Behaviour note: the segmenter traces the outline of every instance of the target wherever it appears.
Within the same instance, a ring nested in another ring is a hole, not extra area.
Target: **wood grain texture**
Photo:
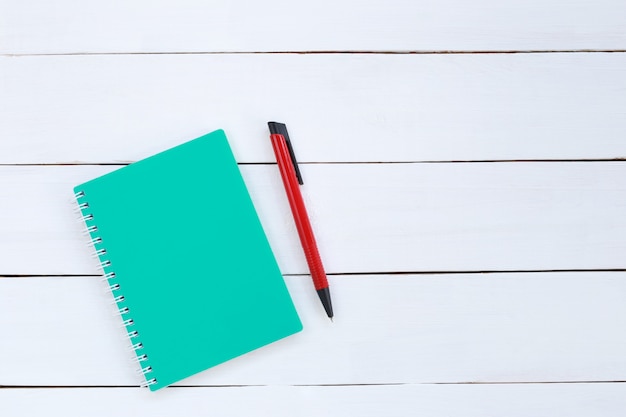
[[[335,315],[334,324],[327,320],[308,276],[287,277],[286,281],[304,325],[303,332],[184,380],[182,385],[224,385],[353,384],[463,382],[611,381],[626,379],[626,339],[622,336],[626,323],[626,273],[542,273],[467,275],[339,276],[331,277]],[[112,314],[109,295],[96,277],[46,277],[42,278],[0,278],[0,327],[3,331],[0,347],[0,385],[67,385],[71,386],[138,385],[139,377],[135,373],[119,318]]]
[[[238,0],[215,0],[208,4],[199,0],[123,2],[113,1],[94,4],[63,0],[52,3],[41,0],[14,4],[4,0],[0,5],[0,52],[16,54],[31,53],[242,51],[412,50],[503,50],[626,49],[626,28],[623,23],[626,7],[622,1],[608,0],[566,2],[562,1],[484,0],[469,2],[458,0],[428,1],[397,0],[341,1],[323,0],[307,3],[270,0],[260,3]]]
[[[303,165],[304,192],[327,271],[331,273],[421,271],[547,270],[562,269],[610,269],[626,267],[623,254],[626,247],[626,221],[623,215],[626,199],[626,162],[601,163],[579,162],[572,163],[378,164]],[[114,166],[52,166],[48,167],[0,167],[0,199],[3,203],[3,219],[0,225],[0,275],[95,274],[95,266],[72,210],[72,186],[118,168]],[[241,169],[283,273],[288,274],[308,273],[276,165],[244,165]]]
[[[48,417],[109,417],[113,415],[162,417],[176,415],[195,417],[214,415],[226,417],[249,417],[252,409],[255,416],[288,417],[296,416],[307,417],[332,416],[389,417],[419,415],[425,417],[473,417],[496,416],[521,417],[553,417],[557,415],[580,417],[599,415],[606,417],[621,417],[626,404],[626,387],[622,384],[531,384],[527,385],[407,385],[399,386],[293,387],[278,386],[266,387],[233,387],[169,389],[155,393],[137,389],[44,389],[28,390],[22,389],[0,390],[0,413],[14,417],[31,417],[45,410]]]
[[[577,159],[626,157],[626,93],[626,54],[388,55],[162,55],[38,57],[0,57],[0,163],[111,163],[133,161],[220,127],[226,130],[240,162],[274,162],[266,125],[267,120],[278,119],[288,124],[299,159],[304,162],[432,161],[514,159]]]

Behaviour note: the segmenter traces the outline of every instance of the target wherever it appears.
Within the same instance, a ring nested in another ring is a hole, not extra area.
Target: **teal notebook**
[[[74,192],[89,234],[145,377],[145,384],[153,391],[302,330],[301,324],[224,133],[218,130],[75,187]]]

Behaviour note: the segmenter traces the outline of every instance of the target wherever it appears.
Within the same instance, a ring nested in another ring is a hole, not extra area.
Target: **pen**
[[[299,236],[311,274],[314,285],[323,306],[329,318],[333,318],[333,313],[328,282],[317,247],[313,232],[300,190],[299,184],[303,184],[302,178],[285,124],[274,122],[268,122],[271,141],[289,203]]]

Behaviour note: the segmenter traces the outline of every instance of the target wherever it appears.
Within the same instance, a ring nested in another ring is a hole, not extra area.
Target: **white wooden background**
[[[618,0],[474,0],[265,1],[191,0],[81,2],[72,0],[15,2],[0,0],[0,416],[9,416],[387,416],[623,416],[626,405],[626,45],[626,3]],[[117,318],[113,316],[70,205],[71,186],[218,128],[225,128],[304,324],[304,332],[153,394],[140,388]],[[287,123],[303,170],[306,197],[330,278],[336,315],[334,324],[325,318],[310,281],[272,154],[265,123],[273,118]]]

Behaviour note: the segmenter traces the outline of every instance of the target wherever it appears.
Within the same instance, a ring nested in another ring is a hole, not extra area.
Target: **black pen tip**
[[[330,294],[328,286],[319,290],[317,290],[318,295],[326,312],[328,317],[332,320],[333,316],[333,311]]]

